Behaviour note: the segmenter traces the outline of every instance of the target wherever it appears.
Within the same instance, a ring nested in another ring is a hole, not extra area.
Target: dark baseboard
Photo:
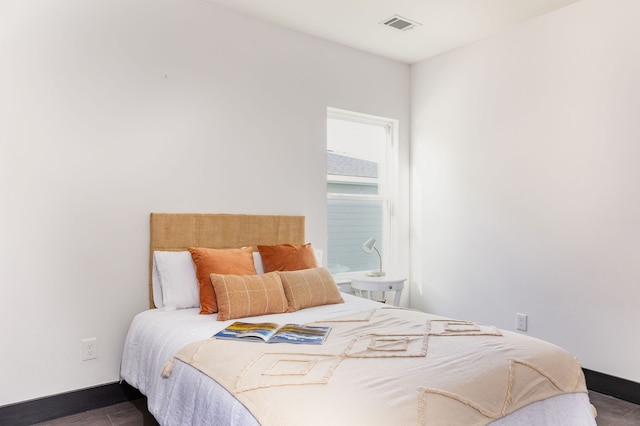
[[[123,381],[56,395],[0,407],[0,425],[15,426],[25,426],[91,410],[127,401],[132,401],[144,397],[139,391]]]
[[[586,369],[583,369],[588,389],[593,391],[611,396],[620,399],[637,404],[640,404],[640,383],[633,382],[628,380]]]

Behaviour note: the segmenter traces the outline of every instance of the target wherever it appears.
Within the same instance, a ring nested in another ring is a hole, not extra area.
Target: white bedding
[[[199,309],[185,309],[173,311],[162,311],[155,309],[140,313],[134,318],[125,342],[121,372],[122,378],[147,396],[149,409],[161,425],[258,425],[257,421],[238,401],[212,379],[180,361],[176,361],[170,378],[163,378],[161,374],[163,367],[178,351],[191,342],[208,338],[234,321],[217,321],[215,315],[198,315]],[[596,425],[587,394],[577,393],[562,395],[532,404],[492,424],[500,425]],[[320,306],[291,313],[261,316],[248,319],[256,322],[266,320],[282,323],[304,323],[370,309],[379,305],[375,302],[345,294],[345,304]]]

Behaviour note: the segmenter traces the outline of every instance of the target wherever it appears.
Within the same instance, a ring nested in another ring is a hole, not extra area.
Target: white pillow
[[[254,265],[256,272],[256,274],[264,274],[264,269],[261,258],[260,254],[257,250],[253,252],[253,257]]]
[[[152,280],[154,291],[154,302],[158,308],[165,310],[172,310],[199,307],[199,291],[194,264],[191,255],[188,251],[171,252],[165,251],[155,251],[153,258],[153,271]],[[160,296],[157,295],[157,286],[160,291]],[[157,284],[153,281],[156,277]]]
[[[153,299],[155,307],[159,309],[163,308],[162,293],[159,280],[156,264],[155,255],[154,251],[152,270],[152,287]]]

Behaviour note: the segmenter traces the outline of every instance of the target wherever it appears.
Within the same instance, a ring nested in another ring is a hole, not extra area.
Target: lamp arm
[[[382,275],[382,258],[380,253],[376,247],[374,247],[374,249],[378,255],[379,256],[380,264],[380,272]]]

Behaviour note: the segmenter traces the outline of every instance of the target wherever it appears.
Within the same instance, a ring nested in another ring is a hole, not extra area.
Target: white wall
[[[439,314],[466,318],[514,330],[516,312],[529,314],[529,334],[559,344],[574,353],[586,368],[639,382],[640,326],[640,125],[640,49],[639,2],[635,0],[584,0],[482,41],[427,60],[412,68],[412,134],[414,266],[411,294],[412,305]]]
[[[0,267],[0,360],[3,366],[0,405],[119,380],[121,348],[131,318],[147,307],[148,222],[150,212],[202,212],[306,215],[308,240],[320,248],[326,248],[326,204],[325,119],[328,106],[399,119],[403,169],[408,170],[409,66],[261,23],[198,0],[61,0],[57,1],[5,0],[0,3]],[[98,360],[81,361],[81,338],[98,337]]]

